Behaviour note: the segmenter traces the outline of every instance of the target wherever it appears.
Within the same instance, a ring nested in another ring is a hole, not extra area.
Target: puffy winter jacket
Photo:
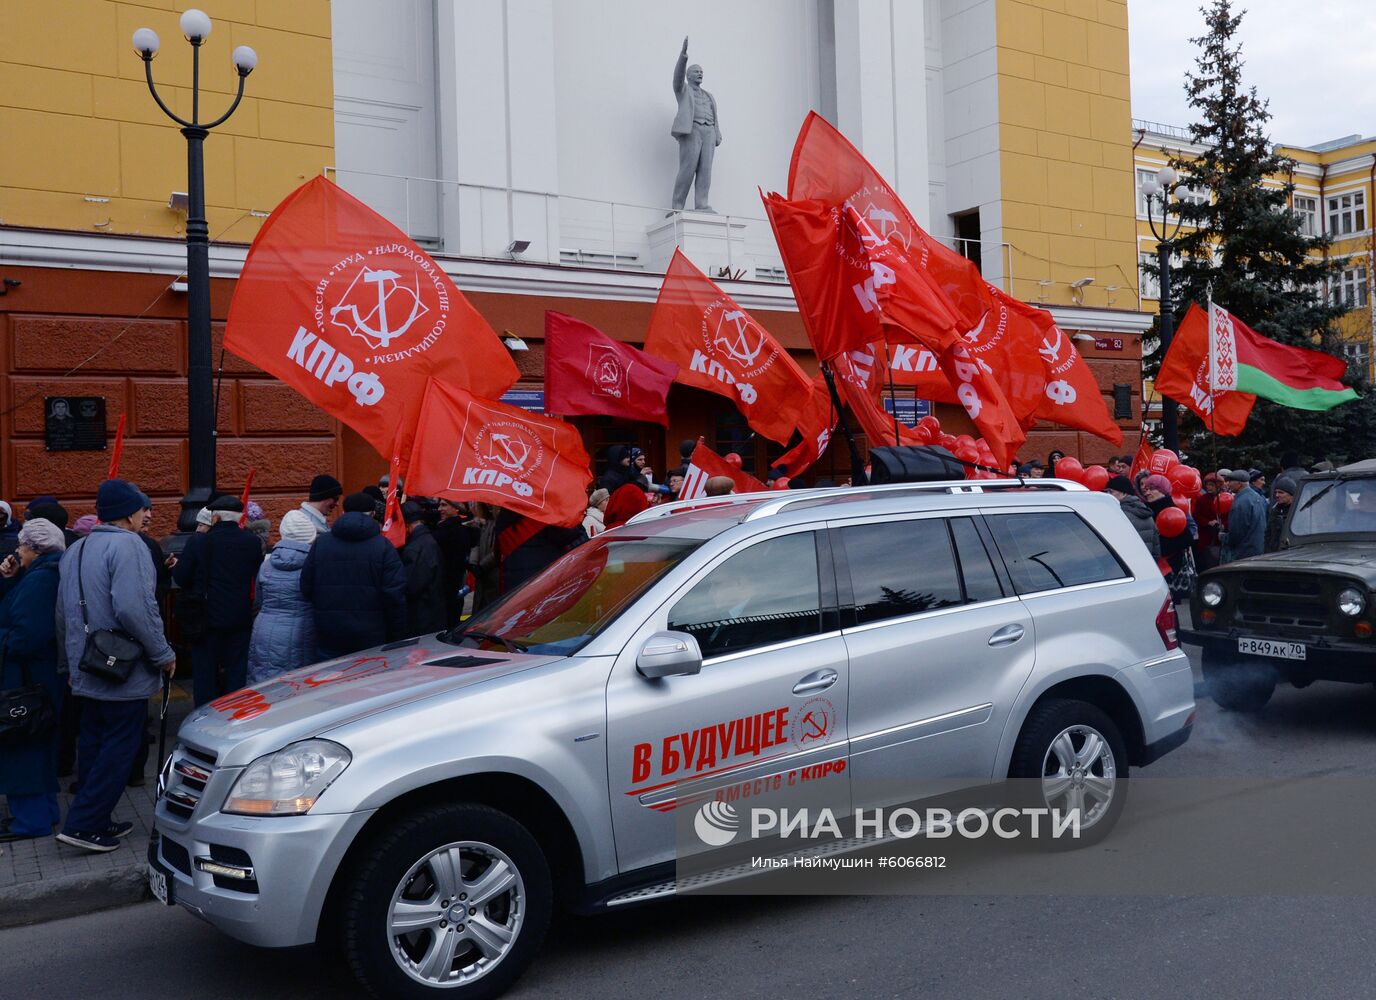
[[[257,683],[316,661],[316,641],[312,605],[301,592],[301,571],[311,550],[311,544],[291,539],[282,539],[262,562],[257,577],[256,593],[260,608],[253,625],[248,662],[248,681]]]
[[[406,635],[406,573],[395,547],[381,536],[379,524],[367,514],[352,511],[337,518],[328,534],[319,536],[302,567],[300,581],[302,595],[313,605],[318,650],[333,656],[344,656]]]
[[[622,485],[633,483],[644,489],[648,489],[648,482],[633,463],[624,467],[621,463],[630,449],[624,446],[616,445],[608,449],[608,467],[599,480],[599,486],[613,492]]]
[[[1154,559],[1161,558],[1161,544],[1153,512],[1141,498],[1128,496],[1120,500],[1120,508],[1139,535]]]
[[[436,632],[458,622],[457,618],[452,622],[446,622],[445,582],[443,560],[439,545],[428,527],[422,523],[410,527],[408,540],[401,553],[406,572],[407,600],[407,636]]]
[[[233,521],[219,521],[208,532],[191,535],[172,573],[179,587],[208,594],[207,625],[217,629],[247,629],[252,623],[252,584],[262,559],[261,545],[256,536],[239,528]]]

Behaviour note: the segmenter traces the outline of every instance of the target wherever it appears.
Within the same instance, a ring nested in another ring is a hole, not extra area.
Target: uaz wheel
[[[551,876],[543,853],[532,835],[512,817],[482,805],[434,806],[402,820],[371,844],[344,899],[343,930],[344,948],[354,973],[375,996],[386,998],[452,997],[467,1000],[494,997],[506,990],[532,960],[544,936],[552,910]]]
[[[1037,846],[1053,850],[1067,850],[1092,845],[1107,836],[1119,818],[1127,796],[1128,763],[1124,741],[1115,723],[1099,708],[1086,702],[1055,698],[1036,705],[1025,722],[1012,756],[1009,775],[1020,793],[1018,801],[1064,814],[1079,813],[1079,836],[1048,837],[1045,833],[1049,824],[1042,822],[1043,835],[1036,840]]]

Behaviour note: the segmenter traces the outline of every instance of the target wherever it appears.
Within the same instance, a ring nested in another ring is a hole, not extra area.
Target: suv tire
[[[1010,762],[1009,779],[1014,779],[1016,796],[1022,804],[1064,810],[1079,808],[1084,812],[1079,837],[1039,837],[1033,842],[1038,848],[1056,851],[1072,850],[1096,844],[1109,834],[1120,816],[1126,800],[1129,767],[1125,743],[1116,724],[1103,710],[1085,701],[1053,698],[1038,703],[1024,722]]]
[[[1261,661],[1244,661],[1225,651],[1212,650],[1206,646],[1202,653],[1202,673],[1210,697],[1225,710],[1248,713],[1258,711],[1268,703],[1276,687],[1276,674],[1274,668]]]
[[[510,816],[480,804],[459,804],[430,807],[402,818],[371,842],[341,895],[343,947],[353,973],[378,998],[450,998],[465,1000],[496,997],[510,987],[535,957],[549,924],[553,906],[551,877],[546,857],[531,832]],[[416,929],[397,933],[399,926]]]

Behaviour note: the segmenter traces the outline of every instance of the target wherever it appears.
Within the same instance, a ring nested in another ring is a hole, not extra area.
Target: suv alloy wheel
[[[344,948],[354,973],[376,997],[450,997],[470,1000],[497,996],[514,982],[538,951],[552,912],[551,879],[546,858],[532,835],[514,818],[485,806],[463,804],[430,808],[402,819],[373,842],[343,899]]]

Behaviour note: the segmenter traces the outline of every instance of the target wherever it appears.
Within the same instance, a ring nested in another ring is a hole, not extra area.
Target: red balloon
[[[918,429],[926,429],[933,439],[937,438],[941,433],[941,426],[939,418],[929,415],[920,419],[917,425]]]
[[[948,433],[943,432],[939,434],[938,441],[939,445],[949,450],[953,450],[957,445],[957,440],[955,436]]]
[[[1230,510],[1234,500],[1233,494],[1225,491],[1218,494],[1215,501],[1217,511],[1221,514],[1227,514]]]
[[[1183,511],[1189,515],[1192,511],[1192,499],[1182,496],[1173,496],[1172,500],[1175,507]]]
[[[1080,482],[1085,470],[1080,461],[1073,457],[1063,457],[1057,461],[1055,469],[1055,477]]]
[[[965,445],[959,445],[954,453],[959,460],[969,463],[977,463],[979,458],[978,450],[971,444]]]
[[[1179,464],[1179,459],[1175,452],[1167,449],[1157,449],[1153,454],[1149,464],[1149,469],[1152,474],[1167,475],[1171,469]]]
[[[1185,512],[1176,507],[1170,507],[1161,511],[1156,518],[1156,525],[1159,532],[1163,537],[1176,537],[1186,530],[1187,524],[1187,518]]]
[[[742,467],[742,458],[738,453],[732,452],[723,456],[724,460],[729,464],[738,469]]]
[[[783,476],[776,479],[773,485],[773,489],[784,490],[789,489],[790,477]]]
[[[931,444],[935,442],[935,436],[932,430],[928,427],[924,427],[919,424],[912,430],[919,444],[926,445]]]
[[[1101,491],[1105,489],[1111,476],[1107,469],[1100,465],[1094,465],[1085,469],[1081,481],[1086,487],[1094,491]]]
[[[1173,494],[1190,498],[1198,496],[1202,489],[1202,478],[1198,470],[1192,467],[1184,465],[1176,465],[1167,473],[1167,477],[1174,487]]]

